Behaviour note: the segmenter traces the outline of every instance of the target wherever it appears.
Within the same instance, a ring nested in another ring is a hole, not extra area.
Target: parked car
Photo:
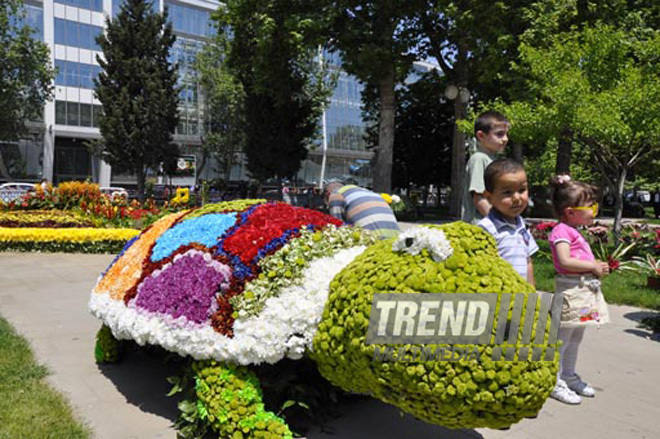
[[[639,190],[635,191],[631,190],[625,190],[624,193],[624,199],[625,199],[631,202],[650,203],[651,199],[651,195],[649,191],[643,190]]]
[[[114,198],[115,196],[119,196],[127,198],[129,197],[128,191],[125,188],[121,187],[100,187],[101,194],[105,194],[110,196]]]
[[[0,200],[6,203],[19,198],[27,192],[35,190],[35,185],[30,183],[12,182],[0,185]]]

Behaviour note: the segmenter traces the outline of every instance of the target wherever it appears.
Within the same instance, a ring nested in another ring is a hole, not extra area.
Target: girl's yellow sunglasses
[[[594,203],[593,205],[589,206],[584,206],[572,207],[572,209],[577,210],[591,210],[594,217],[596,217],[598,213],[599,205],[598,203]]]

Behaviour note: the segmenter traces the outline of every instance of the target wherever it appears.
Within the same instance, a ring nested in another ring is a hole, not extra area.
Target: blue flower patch
[[[157,239],[151,255],[151,261],[156,262],[161,260],[171,255],[180,247],[194,243],[209,247],[215,246],[226,231],[235,225],[237,218],[237,213],[224,213],[222,214],[209,214],[194,218],[182,221],[166,231]]]

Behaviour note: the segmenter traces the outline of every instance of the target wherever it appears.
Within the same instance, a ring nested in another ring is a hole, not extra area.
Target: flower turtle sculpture
[[[91,293],[90,311],[104,322],[98,335],[95,353],[98,362],[117,361],[117,340],[132,339],[141,345],[151,344],[193,359],[197,413],[222,437],[288,438],[293,436],[285,421],[265,409],[258,380],[248,366],[310,356],[325,379],[347,391],[368,394],[428,422],[452,428],[503,428],[538,413],[555,384],[558,358],[548,361],[493,361],[489,359],[408,363],[374,361],[374,351],[384,346],[365,343],[374,293],[534,293],[533,287],[520,278],[510,265],[498,257],[493,239],[479,228],[462,223],[413,228],[394,240],[378,241],[366,231],[346,226],[332,217],[316,211],[260,200],[239,200],[206,206],[165,216],[130,241],[102,275]],[[543,349],[555,353],[557,344],[548,344],[547,326]]]

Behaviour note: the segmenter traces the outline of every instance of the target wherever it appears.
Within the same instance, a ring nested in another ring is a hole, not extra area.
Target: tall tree
[[[450,175],[445,171],[450,168],[453,125],[452,120],[453,105],[443,96],[447,81],[434,69],[412,84],[407,84],[397,89],[396,135],[394,144],[393,183],[396,187],[407,188],[412,184],[420,186],[428,186],[432,184],[437,187],[449,185]]]
[[[643,161],[649,161],[660,157],[660,134],[656,128],[660,122],[660,73],[656,70],[660,56],[660,32],[647,30],[643,32],[619,30],[601,24],[557,35],[548,48],[536,48],[525,45],[521,46],[521,62],[530,72],[536,97],[530,102],[515,102],[508,106],[499,106],[513,116],[515,125],[521,125],[520,135],[557,140],[569,129],[573,137],[588,147],[604,178],[615,194],[615,232],[620,230],[624,185],[631,171]]]
[[[200,75],[200,81],[203,86],[206,106],[204,134],[202,145],[203,154],[214,158],[217,162],[220,170],[228,181],[232,166],[237,161],[237,155],[244,150],[246,139],[245,112],[245,95],[242,85],[232,73],[226,63],[227,56],[230,46],[226,33],[220,31],[207,44],[196,60],[196,67]]]
[[[509,63],[515,59],[520,38],[533,15],[530,2],[523,0],[516,0],[505,2],[494,2],[486,0],[427,0],[417,23],[421,33],[424,37],[423,48],[425,53],[435,58],[449,82],[458,88],[469,90],[477,101],[501,96],[507,101],[516,80],[509,72]],[[466,153],[465,139],[460,131],[456,126],[452,151],[451,209],[453,214],[459,217],[463,194]],[[467,112],[467,100],[459,94],[454,101],[454,122],[463,119]]]
[[[162,165],[169,169],[178,154],[178,147],[171,140],[178,121],[177,67],[168,61],[168,54],[175,40],[171,24],[167,20],[167,10],[162,14],[153,12],[151,0],[125,0],[118,15],[112,21],[108,18],[106,24],[106,33],[97,40],[103,51],[103,57],[96,57],[103,70],[95,81],[96,87],[95,92],[103,107],[103,113],[99,126],[103,138],[100,144],[102,159],[118,170],[131,172],[136,175],[138,196],[142,201],[144,194],[147,168],[156,169]]]
[[[655,0],[538,0],[530,6],[525,14],[529,23],[520,39],[523,45],[538,48],[549,48],[557,35],[574,30],[593,26],[600,23],[643,34],[653,29],[657,29],[660,22],[660,7]],[[574,144],[580,140],[570,128],[568,121],[573,116],[570,112],[562,113],[556,125],[564,125],[556,131],[560,134],[556,137],[556,154],[555,173],[565,173],[574,168],[572,164],[575,155]],[[512,70],[512,77],[516,79],[516,86],[511,88],[514,92],[510,94],[514,100],[529,102],[537,97],[536,90],[532,87],[527,87],[530,71],[524,65]],[[535,142],[539,144],[545,146],[544,142]]]
[[[416,50],[419,46],[420,40],[413,25],[422,2],[415,0],[402,1],[392,0],[375,1],[334,0],[325,2],[328,27],[332,46],[339,50],[342,60],[342,67],[349,73],[355,76],[362,82],[377,87],[379,104],[378,133],[378,142],[373,163],[373,187],[376,191],[387,192],[391,190],[396,107],[395,85],[405,77],[413,62],[419,55]]]
[[[318,36],[313,30],[318,9],[314,3],[297,0],[228,0],[215,16],[219,30],[229,36],[230,46],[226,63],[243,88],[245,115],[245,151],[247,158],[247,167],[252,177],[262,182],[271,177],[291,177],[295,175],[317,135],[319,119],[331,91],[325,80],[326,72],[317,59],[319,43]]]
[[[451,154],[453,125],[453,104],[443,95],[448,81],[436,69],[426,73],[413,82],[405,81],[396,87],[396,111],[394,144],[393,151],[392,187],[407,189],[410,185],[427,186],[432,184],[438,187],[450,185],[450,175],[447,171],[451,166]],[[378,142],[378,126],[372,123],[378,119],[377,97],[378,93],[375,87],[366,87],[363,94],[366,101],[362,118],[369,123],[366,136],[368,143],[375,146]]]
[[[46,101],[51,99],[53,95],[53,86],[54,70],[50,63],[50,52],[46,44],[34,38],[33,34],[34,30],[25,24],[25,13],[22,0],[3,0],[0,4],[0,140],[16,140],[26,132],[26,122],[30,120],[41,120],[43,116],[43,106]]]

